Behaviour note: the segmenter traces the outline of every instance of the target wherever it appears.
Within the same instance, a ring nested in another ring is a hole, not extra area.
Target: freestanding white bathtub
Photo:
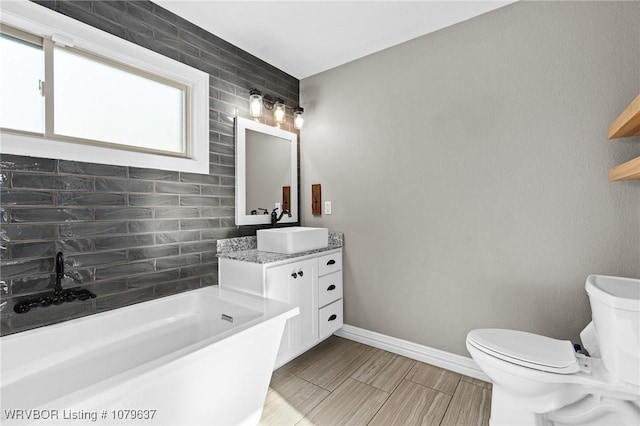
[[[83,425],[218,425],[257,424],[260,418],[276,356],[286,320],[299,312],[297,307],[271,300],[223,289],[216,286],[196,290],[0,338],[1,367],[0,382],[1,424],[6,425],[34,424],[78,426]]]

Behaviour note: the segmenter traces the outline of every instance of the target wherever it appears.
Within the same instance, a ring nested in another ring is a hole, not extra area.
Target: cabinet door
[[[283,352],[300,346],[309,340],[316,340],[318,335],[317,314],[318,304],[317,291],[317,264],[316,258],[284,265],[268,268],[266,272],[266,297],[297,305],[301,314],[288,320],[285,329],[279,352]]]

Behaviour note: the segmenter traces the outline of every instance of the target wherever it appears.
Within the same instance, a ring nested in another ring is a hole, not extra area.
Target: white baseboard
[[[416,360],[423,362],[484,381],[490,381],[489,377],[480,369],[472,358],[466,357],[393,337],[345,324],[341,329],[333,333],[338,336],[384,350]]]

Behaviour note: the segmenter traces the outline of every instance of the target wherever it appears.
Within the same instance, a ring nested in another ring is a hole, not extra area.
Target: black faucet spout
[[[56,260],[55,264],[56,270],[56,281],[54,289],[54,293],[60,293],[62,290],[62,280],[64,277],[64,257],[62,252],[58,252],[56,256]]]
[[[276,225],[282,218],[285,213],[289,216],[287,217],[292,217],[292,214],[287,210],[282,209],[279,216],[278,215],[278,209],[274,208],[272,212],[271,213],[271,222],[272,226],[276,226]]]

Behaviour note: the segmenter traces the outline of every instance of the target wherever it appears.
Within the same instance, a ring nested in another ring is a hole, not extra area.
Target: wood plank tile
[[[366,425],[385,402],[390,395],[385,392],[351,378],[347,378],[339,387],[326,398],[303,419],[297,425],[315,425],[319,426],[326,425]]]
[[[276,372],[273,375],[264,407],[260,425],[294,425],[325,398],[329,395],[329,392],[315,385],[297,377]]]
[[[373,354],[351,377],[362,382],[370,385],[387,392],[392,392],[400,383],[405,376],[415,363],[413,360],[385,351],[376,349]]]
[[[489,421],[491,404],[491,390],[481,386],[477,386],[466,381],[460,381],[444,417],[441,426],[473,425],[480,426],[484,426],[489,425]]]
[[[460,380],[461,375],[444,369],[420,362],[417,361],[405,378],[417,383],[448,394],[453,395]]]
[[[362,344],[334,336],[329,337],[314,347],[300,355],[286,364],[280,367],[277,371],[281,373],[291,375],[296,374],[313,364],[317,360],[322,358],[325,354],[330,353],[337,348],[347,347],[355,347]]]
[[[341,383],[358,369],[374,352],[375,348],[344,339],[340,338],[335,338],[338,340],[333,340],[332,345],[328,345],[315,353],[303,362],[308,366],[295,374],[296,375],[327,390],[332,391],[336,389]]]
[[[274,373],[261,421],[262,425],[339,425],[350,424],[394,425],[428,424],[437,425],[487,425],[490,414],[491,384],[430,365],[418,362],[346,339],[333,336],[281,368]]]
[[[404,379],[369,424],[371,426],[408,425],[439,425],[446,411],[452,396]]]
[[[474,384],[478,386],[484,387],[488,389],[492,389],[492,383],[477,379],[472,377],[466,376],[462,376],[462,380],[463,380],[469,383]]]
[[[294,426],[298,421],[304,417],[304,414],[299,412],[296,408],[291,405],[277,392],[269,388],[259,424],[259,426],[271,426],[275,425],[282,426]]]

